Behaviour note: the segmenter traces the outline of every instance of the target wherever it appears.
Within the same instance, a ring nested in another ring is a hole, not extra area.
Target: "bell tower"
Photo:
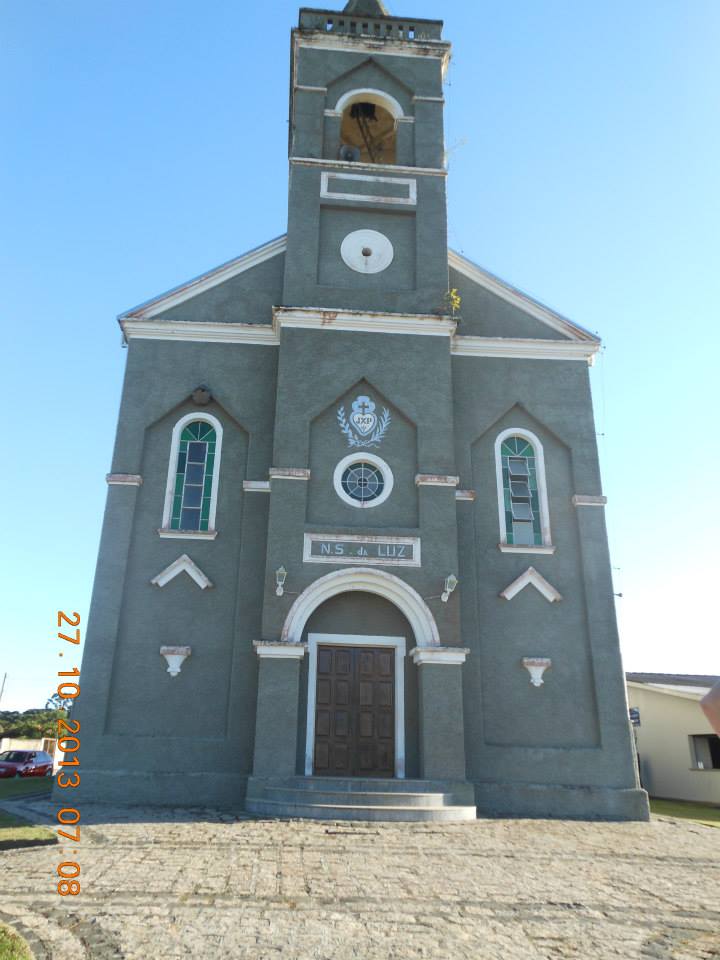
[[[288,229],[283,305],[408,314],[442,313],[448,281],[442,85],[450,54],[450,45],[441,39],[442,22],[390,16],[381,0],[351,0],[342,12],[303,8],[292,41],[289,159],[290,163]]]

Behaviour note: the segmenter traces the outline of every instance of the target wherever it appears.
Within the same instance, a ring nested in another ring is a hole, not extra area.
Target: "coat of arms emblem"
[[[368,396],[360,395],[353,401],[350,416],[346,418],[344,404],[339,407],[337,415],[338,423],[342,432],[348,439],[348,447],[362,447],[379,446],[391,422],[390,411],[384,407],[380,419],[375,412],[377,406]]]

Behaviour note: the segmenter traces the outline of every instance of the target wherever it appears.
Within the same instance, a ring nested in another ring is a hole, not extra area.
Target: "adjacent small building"
[[[628,704],[635,731],[641,782],[650,795],[654,797],[720,804],[720,737],[715,733],[700,706],[700,701],[719,680],[719,676],[652,673],[627,673]]]

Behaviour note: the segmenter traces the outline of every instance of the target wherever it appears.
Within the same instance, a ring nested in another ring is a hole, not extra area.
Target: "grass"
[[[0,779],[0,800],[9,800],[34,795],[44,795],[49,796],[51,790],[54,783],[54,779],[50,777],[38,777],[18,778]]]
[[[58,842],[56,833],[43,826],[36,826],[24,819],[0,810],[0,850],[24,847],[53,844]],[[3,956],[0,952],[0,960]]]
[[[32,960],[32,954],[25,940],[4,924],[0,924],[0,960]]]
[[[667,816],[693,821],[706,825],[720,828],[720,807],[692,802],[650,798],[650,805],[651,812],[658,815]]]

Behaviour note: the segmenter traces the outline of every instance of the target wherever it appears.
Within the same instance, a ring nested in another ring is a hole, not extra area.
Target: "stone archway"
[[[358,567],[333,572],[313,582],[295,600],[284,623],[281,640],[286,643],[300,643],[306,622],[315,609],[327,600],[341,593],[359,591],[379,595],[390,601],[404,614],[412,628],[417,647],[440,647],[440,640],[436,622],[429,608],[420,595],[401,578],[383,571],[368,568]]]

